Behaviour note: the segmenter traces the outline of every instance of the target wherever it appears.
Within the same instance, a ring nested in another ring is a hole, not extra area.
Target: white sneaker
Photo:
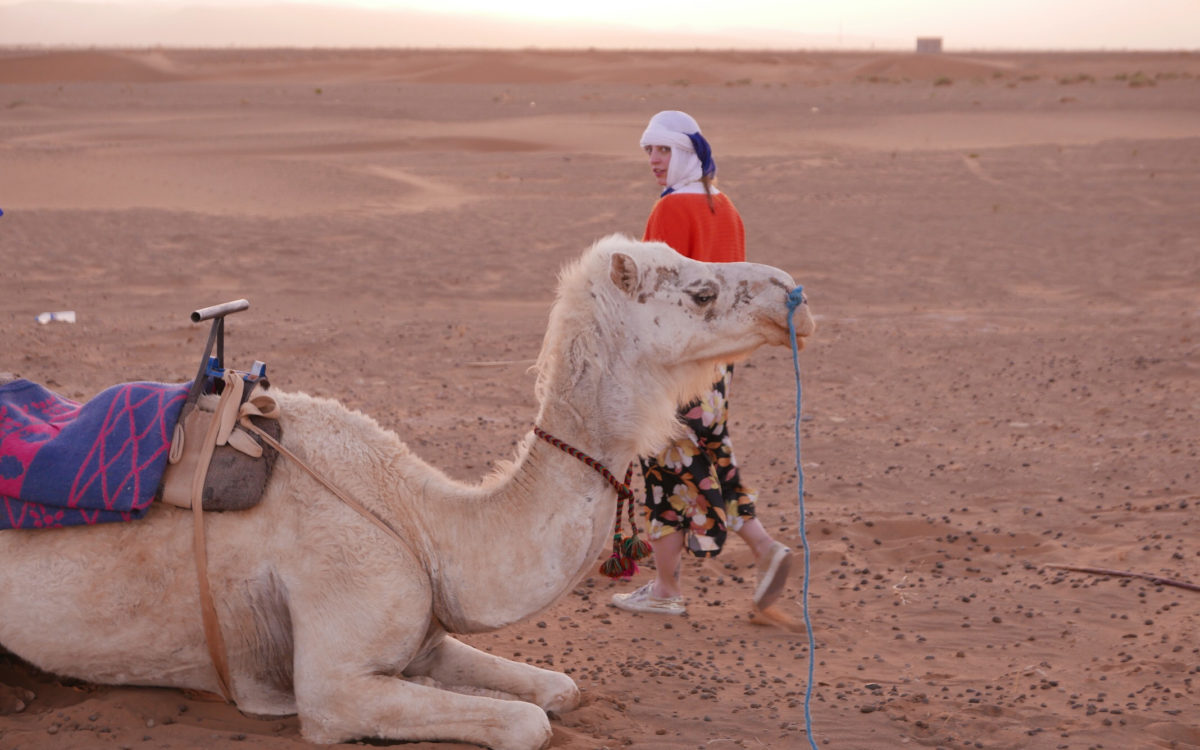
[[[682,615],[686,613],[683,596],[665,598],[656,597],[652,593],[653,581],[629,593],[619,593],[612,595],[612,605],[627,611],[655,614]]]
[[[769,550],[757,563],[760,573],[753,600],[756,607],[763,609],[777,601],[784,592],[792,560],[792,551],[786,546],[779,542],[773,542]]]

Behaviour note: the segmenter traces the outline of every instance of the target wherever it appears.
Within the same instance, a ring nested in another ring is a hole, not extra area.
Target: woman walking
[[[772,539],[756,516],[754,493],[743,485],[727,427],[728,395],[733,372],[732,364],[717,368],[711,390],[678,412],[686,428],[684,435],[655,456],[642,458],[650,538],[656,567],[655,579],[632,592],[613,595],[613,605],[628,611],[677,615],[687,612],[679,578],[683,549],[699,557],[716,556],[722,549],[731,530],[750,546],[756,557],[759,574],[752,600],[757,608],[766,608],[783,594],[793,555],[788,547]],[[710,146],[693,117],[677,110],[656,113],[640,139],[656,182],[664,188],[647,221],[643,240],[663,242],[687,257],[706,262],[740,262],[745,260],[744,224],[732,201],[715,186],[716,166]]]

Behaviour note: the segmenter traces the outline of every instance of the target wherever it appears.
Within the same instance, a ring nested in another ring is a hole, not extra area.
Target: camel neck
[[[546,401],[535,418],[535,430],[540,429],[606,468],[619,478],[624,476],[625,468],[638,457],[635,445],[630,436],[638,433],[639,427],[627,415],[611,414],[612,400],[600,394],[589,413],[603,417],[587,417],[565,400]],[[601,408],[599,404],[606,403],[609,409]]]
[[[618,497],[616,487],[590,465],[535,435],[531,428],[509,472],[460,496],[463,501],[425,521],[434,545],[445,549],[454,548],[462,554],[443,554],[437,573],[435,613],[450,632],[484,632],[511,624],[553,604],[583,576],[597,572],[603,553],[611,544]],[[533,424],[620,478],[637,455],[637,439],[645,427],[633,412],[620,408],[625,385],[612,375],[602,378],[592,372],[579,379],[549,383]],[[487,538],[461,539],[459,528],[486,529]]]
[[[446,516],[440,511],[435,519],[428,519],[433,543],[443,549],[458,548],[456,555],[444,555],[437,573],[435,613],[449,632],[483,632],[507,626],[551,605],[585,575],[598,569],[603,551],[610,542],[617,505],[617,490],[599,472],[530,432],[511,472],[502,481],[478,488],[480,492],[447,509],[455,528],[469,520],[472,528],[487,529],[487,538],[462,539],[445,524]]]
[[[619,481],[615,475],[604,465],[590,456],[538,427],[534,427],[534,435],[580,461],[600,474],[614,489],[620,497],[628,501],[632,499],[632,492],[629,487],[630,476],[632,471],[632,463],[626,473],[624,479]]]

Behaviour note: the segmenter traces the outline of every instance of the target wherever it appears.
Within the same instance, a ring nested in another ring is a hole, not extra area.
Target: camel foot
[[[545,712],[559,714],[571,711],[579,706],[581,698],[581,693],[574,680],[564,674],[551,672],[552,676],[548,676],[539,696],[539,704]]]
[[[36,697],[34,693],[24,688],[0,685],[0,716],[8,715],[24,711],[30,701]]]

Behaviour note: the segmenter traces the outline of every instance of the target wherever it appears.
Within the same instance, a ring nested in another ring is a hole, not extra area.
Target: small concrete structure
[[[916,52],[919,54],[940,54],[942,51],[942,37],[918,37],[916,43]]]

